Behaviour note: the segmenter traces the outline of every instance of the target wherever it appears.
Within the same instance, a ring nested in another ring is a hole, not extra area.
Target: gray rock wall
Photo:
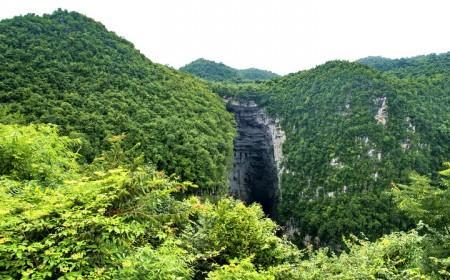
[[[279,196],[279,180],[282,170],[282,145],[285,139],[284,133],[281,129],[278,121],[270,118],[263,109],[259,108],[253,101],[243,102],[232,100],[227,100],[227,109],[235,114],[238,134],[234,141],[234,152],[233,169],[230,175],[230,192],[234,197],[238,198],[247,203],[257,202],[261,204],[266,214],[274,216],[274,212]]]

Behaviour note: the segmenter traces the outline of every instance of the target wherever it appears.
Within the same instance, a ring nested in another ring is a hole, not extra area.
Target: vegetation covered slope
[[[156,171],[153,167],[127,157],[126,151],[122,150],[120,138],[116,138],[112,149],[104,152],[90,165],[79,166],[75,160],[77,156],[72,150],[77,145],[76,140],[59,136],[56,127],[47,125],[16,126],[0,124],[0,226],[0,279],[57,279],[61,277],[65,279],[191,279],[196,273],[202,280],[209,271],[234,259],[252,258],[255,265],[266,267],[285,263],[298,255],[296,249],[286,241],[275,236],[276,225],[264,216],[260,206],[246,207],[240,202],[225,198],[216,204],[202,203],[198,198],[181,196],[187,189],[195,186],[188,182],[180,182]]]
[[[39,16],[31,15],[0,21],[0,101],[2,105],[0,116],[4,122],[43,123],[56,123],[63,134],[82,139],[80,153],[88,162],[108,146],[107,138],[113,135],[125,134],[125,147],[134,147],[133,155],[143,153],[146,161],[151,161],[160,169],[179,175],[184,179],[198,183],[205,190],[214,191],[220,187],[224,192],[232,150],[232,141],[234,134],[234,119],[226,110],[220,98],[210,92],[202,82],[188,75],[150,61],[137,51],[131,43],[106,30],[104,26],[78,13],[59,10],[50,15]]]
[[[278,76],[278,75],[269,71],[252,68],[240,70],[230,67],[222,63],[219,63],[201,58],[200,58],[180,68],[180,71],[186,72],[194,75],[209,81],[222,82],[243,82],[250,81],[267,80]]]
[[[374,242],[353,238],[346,242],[348,250],[337,256],[325,249],[300,251],[284,238],[277,236],[278,227],[256,205],[248,206],[226,197],[213,203],[188,195],[196,185],[166,175],[147,162],[149,158],[170,172],[198,166],[201,172],[192,176],[211,175],[203,170],[206,157],[189,157],[199,146],[206,149],[218,143],[216,138],[232,137],[232,120],[216,97],[212,96],[202,83],[170,69],[150,62],[136,52],[130,44],[105,31],[100,25],[78,14],[59,11],[50,16],[37,17],[29,15],[0,23],[1,48],[1,121],[11,123],[42,122],[51,120],[60,124],[61,136],[56,126],[41,124],[0,124],[0,278],[7,279],[321,279],[445,279],[450,277],[449,198],[450,192],[449,169],[436,173],[433,179],[416,174],[408,184],[392,185],[390,210],[400,209],[410,219],[420,225],[416,230],[389,234]],[[436,95],[426,95],[421,105],[437,110],[439,126],[434,126],[425,109],[414,111],[420,117],[406,122],[407,133],[400,131],[398,135],[412,137],[403,152],[413,151],[417,134],[420,141],[447,136],[446,111],[439,111],[446,100],[445,89],[432,82],[428,86],[417,81],[414,87],[359,65],[333,62],[302,74],[294,75],[266,84],[267,92],[258,97],[274,115],[279,111],[283,125],[302,145],[306,142],[319,157],[326,156],[306,137],[317,137],[326,147],[335,148],[322,136],[328,132],[344,132],[329,125],[337,119],[329,119],[318,108],[336,117],[347,129],[344,115],[363,116],[376,137],[382,130],[384,148],[382,158],[396,147],[396,135],[391,135],[390,126],[403,124],[391,118],[401,115],[401,105],[409,105],[425,90]],[[305,221],[313,217],[322,221],[328,230],[338,225],[337,234],[353,219],[366,226],[353,211],[364,209],[359,204],[347,211],[348,204],[333,205],[320,188],[315,188],[319,195],[309,189],[298,203],[321,202],[326,208],[323,215],[306,216]],[[286,192],[298,186],[288,179],[302,170],[293,156],[304,149],[295,149],[296,142],[291,141],[287,146]],[[381,93],[386,94],[388,118],[376,128],[370,122],[379,105]],[[339,151],[330,156],[333,168],[345,168],[350,164],[346,159],[356,155]],[[340,100],[342,92],[351,93],[343,114],[334,113],[328,100]],[[425,150],[436,156],[436,164],[446,157],[448,149],[439,144]],[[362,146],[379,147],[379,140],[364,139],[356,153],[374,155]],[[356,183],[353,190],[333,195],[353,199],[360,190]],[[261,89],[253,84],[231,89],[256,93]],[[294,128],[303,123],[313,134],[302,134]],[[174,151],[186,157],[187,167],[175,160]],[[328,215],[343,214],[345,218],[334,225]],[[365,127],[362,122],[350,135],[358,137]],[[430,125],[428,135],[419,130],[420,125]],[[330,134],[340,148],[340,134]],[[366,185],[363,194],[378,186]],[[348,178],[360,182],[353,171]],[[294,206],[292,221],[299,217]],[[312,207],[307,215],[320,210]],[[134,118],[148,112],[148,117]],[[139,146],[134,143],[150,139]],[[92,118],[81,121],[85,114]],[[421,174],[430,169],[426,164]],[[290,94],[296,103],[289,103]],[[348,122],[359,124],[357,118]],[[93,159],[87,163],[79,158]],[[299,177],[299,187],[305,186]],[[412,157],[423,154],[418,150]],[[429,160],[425,152],[423,161]],[[421,219],[430,225],[420,224]]]
[[[381,57],[368,57],[360,59],[357,62],[382,71],[386,71],[401,78],[408,77],[428,77],[439,74],[448,76],[450,69],[450,52],[445,53],[425,55],[408,58],[392,59]]]
[[[0,124],[0,259],[0,279],[11,279],[240,279],[271,280],[294,279],[444,279],[449,276],[449,209],[446,203],[450,194],[450,169],[442,172],[442,189],[437,191],[429,185],[429,180],[417,176],[410,186],[400,186],[394,190],[396,201],[414,219],[430,219],[432,227],[422,226],[416,231],[388,235],[373,243],[356,239],[347,240],[349,251],[337,256],[325,250],[302,252],[284,239],[276,236],[277,226],[264,216],[260,206],[245,207],[243,203],[229,199],[223,199],[214,204],[183,195],[193,184],[175,180],[149,166],[126,156],[127,152],[121,149],[120,138],[116,138],[111,150],[103,152],[92,164],[79,166],[75,160],[78,155],[71,150],[78,144],[76,140],[59,136],[56,127],[42,124],[25,126]]]
[[[444,161],[450,159],[450,113],[448,109],[450,102],[449,88],[432,81],[401,80],[357,63],[333,61],[311,70],[289,75],[264,83],[264,93],[254,94],[250,98],[255,98],[274,116],[278,117],[286,134],[286,141],[283,146],[284,162],[284,172],[281,182],[281,196],[279,213],[284,223],[290,224],[295,228],[299,243],[312,242],[316,236],[322,241],[317,244],[339,244],[342,235],[365,233],[367,237],[374,238],[393,230],[407,227],[411,223],[394,208],[392,200],[383,193],[394,182],[404,182],[412,170],[433,177]]]

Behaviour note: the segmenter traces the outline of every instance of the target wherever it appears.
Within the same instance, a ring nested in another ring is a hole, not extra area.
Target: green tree
[[[447,234],[450,234],[450,163],[446,163],[447,169],[438,173],[442,176],[441,184],[437,186],[431,185],[431,180],[425,176],[421,176],[416,173],[411,174],[411,183],[407,185],[401,184],[396,185],[392,192],[399,208],[406,212],[412,218],[417,221],[421,221],[439,230],[443,231]]]

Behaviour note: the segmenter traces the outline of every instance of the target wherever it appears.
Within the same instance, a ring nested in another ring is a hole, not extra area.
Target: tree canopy
[[[384,236],[375,242],[354,238],[345,240],[348,250],[337,256],[326,249],[300,251],[285,238],[277,236],[278,226],[264,215],[259,205],[246,206],[241,202],[228,198],[219,199],[216,203],[203,202],[197,197],[187,195],[189,188],[196,187],[191,183],[177,180],[136,159],[127,158],[127,151],[122,149],[120,138],[114,139],[117,146],[99,155],[93,163],[80,165],[73,161],[72,145],[67,137],[59,136],[53,126],[33,125],[28,126],[4,125],[1,129],[12,135],[31,134],[30,140],[12,142],[5,136],[0,137],[0,158],[24,151],[33,160],[35,169],[60,168],[60,162],[67,160],[73,163],[65,170],[70,175],[61,180],[50,174],[34,177],[14,177],[16,166],[3,167],[0,177],[0,278],[5,279],[151,279],[268,279],[272,280],[291,279],[376,279],[444,279],[449,276],[449,245],[448,218],[406,233],[399,232]],[[404,201],[414,201],[412,208],[405,209],[413,219],[427,218],[416,213],[445,214],[447,205],[429,203],[429,199],[436,201],[448,196],[450,170],[441,171],[442,189],[431,190],[425,178],[418,189],[415,178],[410,187],[400,186],[394,190],[400,208],[404,209]],[[34,148],[44,136],[52,140],[46,154]],[[46,161],[50,153],[54,160]]]
[[[169,173],[175,173],[184,179],[196,182],[207,192],[225,192],[232,151],[232,141],[235,132],[233,116],[227,112],[221,99],[210,92],[204,83],[188,75],[150,61],[135,49],[131,43],[106,30],[103,25],[78,13],[59,10],[50,15],[38,16],[32,14],[0,21],[0,101],[2,105],[0,116],[5,123],[19,119],[23,123],[51,123],[59,125],[60,132],[72,138],[80,138],[80,159],[89,162],[109,145],[107,138],[113,135],[126,134],[124,145],[129,148],[135,147],[135,154],[143,153],[146,160]],[[13,120],[11,114],[17,115]]]
[[[48,16],[27,15],[0,21],[0,278],[5,279],[284,279],[448,279],[450,275],[450,162],[450,105],[449,56],[445,54],[395,60],[372,58],[358,62],[332,61],[313,69],[280,77],[256,69],[237,70],[215,62],[201,61],[199,69],[209,76],[203,81],[191,75],[151,62],[136,50],[131,43],[106,30],[103,25],[78,13],[59,10]],[[259,204],[248,205],[226,196],[236,124],[219,95],[255,101],[279,122],[287,137],[284,143],[278,215],[282,228],[265,215]]]
[[[432,178],[438,177],[436,172],[450,157],[450,113],[447,107],[450,103],[449,76],[430,74],[416,78],[412,77],[400,78],[389,72],[385,73],[360,64],[341,61],[332,61],[313,69],[292,74],[261,83],[250,83],[235,85],[228,83],[216,83],[212,85],[213,90],[224,96],[254,100],[273,117],[280,120],[281,128],[286,132],[286,140],[283,145],[283,172],[281,180],[281,197],[279,205],[280,222],[296,228],[297,244],[302,244],[318,236],[323,245],[339,246],[342,242],[341,236],[363,233],[372,239],[394,230],[405,229],[411,226],[411,221],[397,210],[390,198],[383,194],[390,187],[392,182],[406,183],[412,170]]]
[[[180,68],[180,71],[186,72],[192,74],[201,78],[209,81],[222,82],[232,82],[239,83],[251,81],[257,81],[268,80],[278,76],[278,75],[270,71],[253,68],[239,70],[228,66],[224,64],[200,58]]]

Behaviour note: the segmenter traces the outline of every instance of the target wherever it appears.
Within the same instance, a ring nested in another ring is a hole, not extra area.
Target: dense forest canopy
[[[20,115],[22,123],[56,123],[64,135],[81,139],[80,152],[85,161],[90,161],[108,146],[108,137],[121,134],[127,135],[124,141],[126,147],[135,147],[134,154],[143,153],[146,161],[152,161],[158,168],[199,184],[204,189],[212,192],[225,190],[229,168],[234,130],[233,116],[226,111],[221,99],[210,92],[205,84],[191,76],[152,62],[137,51],[131,43],[106,30],[103,25],[75,12],[58,11],[50,15],[39,16],[28,15],[0,21],[0,101],[2,105],[0,116],[6,121],[12,113]]]
[[[209,70],[208,61],[200,61],[200,72],[211,76],[201,79],[150,61],[137,51],[131,43],[106,30],[103,25],[78,13],[59,10],[50,15],[28,15],[0,21],[0,279],[269,279],[449,279],[450,272],[450,162],[450,106],[449,58],[447,54],[396,60],[369,58],[356,62],[332,61],[313,69],[279,77],[271,73],[253,69],[237,70],[215,62]],[[285,132],[278,218],[283,227],[266,217],[258,204],[248,205],[227,197],[227,179],[230,169],[235,122],[221,98],[212,92],[224,96],[255,101],[280,123]]]
[[[25,126],[0,124],[0,159],[13,159],[11,164],[2,164],[0,171],[0,278],[5,279],[234,279],[263,279],[267,280],[298,279],[439,279],[449,277],[450,239],[448,230],[450,211],[447,201],[450,197],[450,168],[440,172],[442,189],[433,188],[426,177],[414,176],[411,185],[397,185],[392,193],[398,206],[412,219],[430,221],[430,226],[421,224],[417,230],[387,235],[373,243],[353,237],[346,241],[349,250],[337,256],[324,249],[300,251],[283,237],[276,236],[277,225],[264,215],[259,205],[246,206],[241,202],[225,198],[213,204],[185,195],[189,188],[195,187],[192,183],[179,181],[155,170],[153,166],[128,158],[127,151],[122,149],[120,137],[115,139],[111,150],[105,151],[91,164],[80,166],[76,161],[77,154],[71,151],[77,140],[58,135],[56,127],[42,124]]]
[[[222,63],[219,63],[201,58],[200,58],[180,68],[180,71],[186,72],[194,75],[209,81],[224,82],[235,82],[239,83],[241,82],[256,81],[267,80],[278,76],[278,75],[269,71],[253,68],[245,69],[241,70],[230,67]]]
[[[387,71],[390,73],[402,78],[409,77],[428,77],[440,74],[448,76],[450,69],[450,52],[446,52],[448,53],[424,55],[409,58],[391,59],[380,57],[368,57],[357,60],[360,63],[382,71]]]
[[[286,140],[283,146],[283,173],[281,181],[281,197],[279,206],[280,222],[296,228],[297,244],[318,236],[323,244],[340,247],[342,235],[363,233],[370,238],[376,238],[385,233],[410,227],[412,223],[395,208],[391,200],[384,192],[394,182],[405,182],[412,171],[434,178],[442,163],[450,159],[450,110],[450,88],[449,75],[435,74],[437,70],[430,73],[424,70],[420,77],[399,78],[389,72],[384,73],[360,64],[341,61],[333,61],[309,70],[299,72],[258,84],[252,83],[236,85],[228,83],[216,83],[211,87],[223,96],[255,100],[272,116],[281,120],[281,125],[286,134]],[[448,62],[448,57],[442,55],[440,64],[420,69],[435,68]]]

